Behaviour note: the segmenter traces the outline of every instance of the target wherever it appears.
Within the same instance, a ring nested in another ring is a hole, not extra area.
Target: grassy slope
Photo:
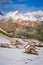
[[[8,33],[1,29],[0,28],[0,33],[9,37],[12,37],[12,35],[8,34]]]

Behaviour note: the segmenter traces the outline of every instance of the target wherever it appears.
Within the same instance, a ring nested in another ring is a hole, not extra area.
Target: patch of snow
[[[0,43],[2,43],[5,44],[3,43],[11,44],[10,41],[5,38],[0,36]]]

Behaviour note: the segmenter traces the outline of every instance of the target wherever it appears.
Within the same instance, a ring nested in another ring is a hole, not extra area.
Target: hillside
[[[5,22],[4,20],[0,20],[0,28],[7,32],[6,36],[7,35],[8,36],[20,38],[26,38],[31,39],[32,38],[37,39],[43,41],[43,23],[41,22],[29,21],[17,20],[16,21],[11,19],[11,17],[9,20]],[[2,31],[1,30],[1,32],[2,32]],[[10,36],[10,34],[11,34],[11,35]]]

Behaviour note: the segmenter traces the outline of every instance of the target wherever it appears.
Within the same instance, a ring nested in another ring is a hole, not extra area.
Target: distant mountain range
[[[25,26],[34,27],[34,28],[41,24],[42,21],[43,23],[43,12],[42,11],[32,12],[30,14],[30,12],[23,14],[18,11],[14,12],[10,12],[3,16],[2,14],[1,16],[2,12],[0,15],[1,15],[0,18],[0,28],[4,29],[6,31],[10,31],[8,30],[13,31],[14,27],[16,28],[17,27],[21,26],[21,27]],[[40,18],[41,18],[41,19],[40,20]],[[38,19],[39,19],[39,20],[38,21]],[[40,21],[41,21],[41,22],[40,23]]]
[[[28,20],[33,21],[43,21],[43,11],[30,12],[24,13],[24,14],[19,11],[14,11],[16,12],[10,12],[6,14],[3,16],[3,15],[0,11],[0,15],[2,15],[2,17],[0,19],[4,19],[8,20],[10,18],[13,20],[19,20],[30,21]]]

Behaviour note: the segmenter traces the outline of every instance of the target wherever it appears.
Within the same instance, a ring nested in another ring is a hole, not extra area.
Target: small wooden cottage
[[[26,45],[25,48],[25,52],[28,53],[34,54],[38,55],[38,51],[37,53],[36,49],[34,45]]]

